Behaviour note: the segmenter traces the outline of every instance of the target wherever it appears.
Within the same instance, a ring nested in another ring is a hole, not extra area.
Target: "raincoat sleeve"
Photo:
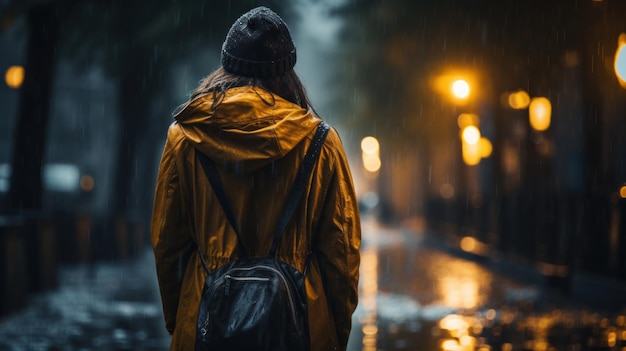
[[[176,165],[176,156],[171,127],[162,156],[157,179],[151,227],[151,239],[155,257],[156,269],[166,325],[168,332],[173,333],[176,323],[176,316],[184,271],[189,257],[189,249],[192,245],[190,234],[191,231],[186,216],[185,204],[181,192],[180,180]]]
[[[332,131],[327,140],[327,145],[332,147],[331,154],[326,162],[330,163],[332,174],[324,204],[320,225],[317,248],[321,272],[330,309],[333,316],[340,348],[345,350],[350,332],[352,315],[356,307],[358,299],[358,283],[359,273],[361,233],[359,212],[351,174],[343,148],[337,134]]]

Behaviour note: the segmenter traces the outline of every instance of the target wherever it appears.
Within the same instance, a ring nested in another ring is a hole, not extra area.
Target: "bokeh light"
[[[539,131],[543,131],[549,128],[551,120],[551,105],[550,100],[544,97],[536,97],[531,100],[529,107],[529,119],[532,129]]]
[[[493,148],[492,144],[490,140],[484,137],[481,137],[479,141],[479,149],[480,155],[482,158],[486,158],[490,156],[492,152]]]
[[[523,90],[520,90],[509,94],[508,98],[508,102],[509,106],[513,109],[518,109],[516,110],[524,109],[528,107],[530,102],[530,98],[527,92]]]
[[[24,80],[25,72],[24,68],[22,66],[14,65],[15,66],[10,66],[7,70],[5,74],[5,81],[7,85],[11,88],[16,89],[20,88]]]
[[[480,122],[478,115],[469,113],[463,113],[458,116],[457,121],[459,128],[463,129],[469,126],[478,126]]]
[[[470,87],[468,82],[462,79],[458,79],[453,82],[451,87],[453,95],[458,98],[461,99],[465,99],[469,96],[470,92]]]
[[[85,175],[81,177],[80,182],[80,186],[83,191],[88,192],[92,191],[94,188],[95,183],[94,182],[94,178],[89,175]]]
[[[481,136],[480,130],[477,127],[473,126],[469,126],[462,130],[462,138],[465,143],[473,145],[478,144],[479,140],[480,140]]]
[[[380,159],[380,146],[379,142],[376,138],[371,136],[366,136],[361,141],[362,156],[363,166],[365,170],[369,172],[374,173],[380,170],[382,163]]]
[[[363,154],[363,165],[366,170],[370,172],[376,172],[380,170],[382,164],[380,158],[376,155]]]
[[[378,140],[375,137],[369,136],[362,138],[361,144],[361,148],[363,153],[370,154],[376,154],[379,152],[379,148],[380,148]]]

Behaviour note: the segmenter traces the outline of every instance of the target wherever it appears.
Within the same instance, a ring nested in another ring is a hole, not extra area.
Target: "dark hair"
[[[202,80],[199,85],[192,93],[190,100],[193,100],[202,95],[209,94],[213,94],[213,109],[217,108],[222,101],[227,90],[232,88],[245,86],[258,87],[277,95],[305,109],[309,109],[317,115],[306,93],[304,86],[293,69],[288,70],[283,74],[277,77],[265,78],[249,77],[238,75],[225,71],[223,67],[220,67]],[[272,105],[275,101],[268,101],[262,99],[267,105]]]

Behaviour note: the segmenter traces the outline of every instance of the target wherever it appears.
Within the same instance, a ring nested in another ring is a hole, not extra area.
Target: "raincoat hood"
[[[213,108],[214,94],[201,95],[186,104],[173,116],[179,125],[186,140],[217,163],[231,166],[243,172],[251,172],[271,162],[282,158],[305,138],[310,137],[321,120],[315,117],[313,113],[277,95],[256,87],[247,86],[229,89],[217,107]]]

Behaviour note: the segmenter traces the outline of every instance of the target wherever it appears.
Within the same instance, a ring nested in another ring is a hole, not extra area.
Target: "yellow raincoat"
[[[175,116],[176,121],[170,126],[158,174],[153,213],[151,235],[167,331],[172,334],[171,350],[194,350],[197,311],[206,274],[197,251],[204,255],[211,271],[236,257],[236,235],[229,224],[201,166],[195,155],[198,150],[213,159],[217,165],[241,232],[243,243],[252,257],[268,255],[274,230],[299,167],[317,126],[322,121],[310,112],[274,94],[252,87],[238,87],[229,90],[218,108],[212,109],[212,94],[204,95],[192,101]],[[338,134],[331,128],[311,178],[310,189],[306,191],[290,222],[278,247],[277,257],[303,270],[306,253],[311,249],[313,256],[306,278],[311,344],[311,350],[342,350],[346,348],[351,326],[351,317],[356,307],[361,234],[359,214],[349,166]]]

